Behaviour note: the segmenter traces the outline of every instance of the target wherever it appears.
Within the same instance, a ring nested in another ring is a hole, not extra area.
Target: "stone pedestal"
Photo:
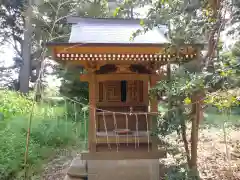
[[[87,169],[86,161],[82,160],[81,157],[82,156],[79,156],[75,158],[72,162],[69,168],[66,176],[64,180],[85,180],[87,177],[88,176]]]
[[[149,159],[140,160],[136,159],[138,160],[89,160],[88,163],[88,180],[159,180],[159,160],[147,160]]]

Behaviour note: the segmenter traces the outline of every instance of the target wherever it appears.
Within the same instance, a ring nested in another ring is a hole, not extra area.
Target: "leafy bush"
[[[15,116],[21,116],[29,112],[30,108],[31,110],[32,103],[29,99],[25,98],[18,93],[13,92],[9,91],[0,91],[0,113],[2,114],[4,119],[9,119]]]
[[[50,105],[46,103],[35,104],[34,112],[33,113],[31,126],[29,147],[28,162],[29,175],[35,175],[41,168],[43,163],[52,156],[53,156],[57,149],[61,148],[65,148],[69,146],[76,145],[83,136],[84,132],[83,118],[79,112],[78,114],[77,121],[66,116],[66,112],[65,106],[57,104],[58,105]],[[13,92],[5,91],[4,93],[0,93],[0,111],[3,115],[4,119],[0,121],[0,179],[3,180],[20,179],[24,174],[24,159],[26,147],[26,138],[29,122],[30,112],[32,105],[31,100],[18,94]]]

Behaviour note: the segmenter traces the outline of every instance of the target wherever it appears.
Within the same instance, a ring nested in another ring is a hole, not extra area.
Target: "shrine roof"
[[[85,43],[108,44],[163,44],[167,44],[170,42],[166,36],[167,30],[167,26],[161,25],[158,27],[136,36],[135,38],[131,39],[132,35],[139,30],[143,30],[143,28],[140,24],[140,20],[136,19],[135,20],[129,19],[103,19],[89,18],[72,17],[68,18],[68,23],[72,24],[70,37],[69,39],[69,43]]]
[[[136,61],[157,61],[164,63],[173,59],[177,59],[177,61],[189,61],[197,56],[198,52],[203,48],[203,44],[190,44],[172,45],[166,35],[168,30],[166,25],[159,25],[158,27],[136,36],[133,40],[131,38],[134,32],[143,29],[139,19],[132,20],[128,19],[102,19],[90,18],[70,17],[68,19],[68,23],[72,24],[70,37],[68,42],[54,43],[56,42],[48,42],[47,46],[51,47],[54,59],[65,61],[72,60],[77,62],[75,63],[83,64],[87,61],[95,61],[102,60],[113,63],[117,63],[113,60]]]

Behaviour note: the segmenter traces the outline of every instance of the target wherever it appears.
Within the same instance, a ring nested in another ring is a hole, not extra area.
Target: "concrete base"
[[[136,159],[138,160],[89,160],[88,163],[88,180],[158,180],[160,179],[159,174],[159,160],[140,160]]]

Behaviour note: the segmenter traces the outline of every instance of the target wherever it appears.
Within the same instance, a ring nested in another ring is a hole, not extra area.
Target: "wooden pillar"
[[[150,102],[150,111],[153,112],[157,112],[158,110],[158,103],[157,98],[152,98]],[[156,76],[150,76],[150,88],[151,88],[155,87],[157,83],[157,79]]]
[[[148,79],[145,79],[143,82],[143,95],[142,93],[143,97],[143,102],[148,106],[149,105],[149,96],[148,92],[149,84],[147,83],[149,83]],[[147,110],[148,108],[147,106]]]
[[[96,120],[95,113],[96,115],[96,86],[96,75],[94,71],[95,70],[91,70],[90,74],[89,83],[89,105],[90,103],[89,115],[88,136],[89,151],[91,152],[95,152],[96,150],[96,130],[95,126]]]
[[[157,114],[153,113],[155,114],[152,114],[150,127],[153,133],[152,138],[151,136],[152,144],[152,150],[157,149],[157,143],[158,139],[155,133],[157,130]],[[156,97],[150,99],[150,112],[158,112],[158,102]],[[151,88],[155,87],[157,83],[157,79],[155,75],[151,76],[150,77],[150,88]]]

